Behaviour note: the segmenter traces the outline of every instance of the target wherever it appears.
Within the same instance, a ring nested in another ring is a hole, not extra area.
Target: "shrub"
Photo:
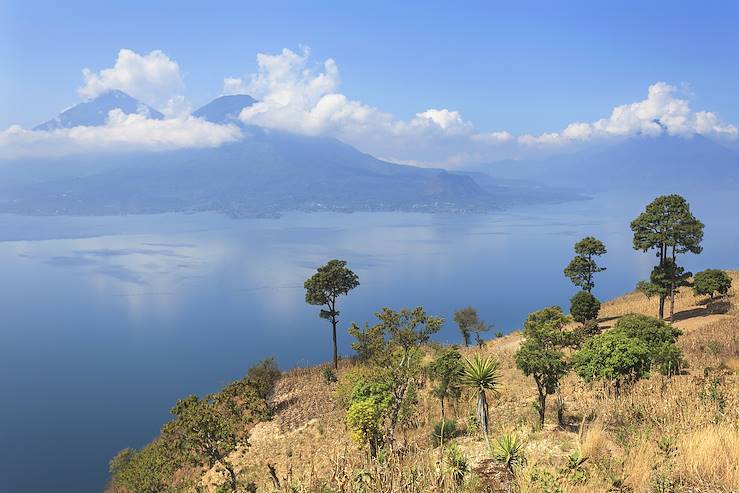
[[[383,417],[384,409],[371,399],[355,401],[351,404],[347,412],[346,421],[349,428],[351,436],[358,444],[369,444],[373,456],[375,456],[377,449],[381,444],[382,439],[381,428],[381,424]]]
[[[166,491],[182,482],[175,479],[176,470],[183,464],[183,459],[174,446],[161,439],[157,439],[140,450],[125,449],[119,452],[110,462],[110,471],[112,478],[111,482],[114,488],[124,488],[129,491]]]
[[[469,463],[465,454],[456,444],[452,443],[448,449],[446,461],[447,467],[454,482],[457,486],[461,486],[464,482],[465,477],[469,470]]]
[[[597,319],[601,304],[596,297],[589,292],[583,290],[575,294],[571,299],[570,312],[574,320],[581,323]]]
[[[249,368],[246,377],[247,382],[255,388],[260,397],[264,399],[268,399],[272,393],[277,382],[281,376],[281,372],[273,358],[267,358]]]
[[[679,329],[664,321],[653,317],[637,314],[623,316],[615,325],[615,330],[623,331],[627,337],[642,340],[650,354],[650,367],[655,367],[665,374],[672,374],[677,373],[682,365],[682,352],[675,344],[678,337],[682,333]]]
[[[727,294],[733,282],[726,272],[718,269],[707,269],[696,274],[694,278],[693,289],[696,295],[708,295],[712,300],[716,294],[723,295]]]
[[[629,383],[644,377],[653,368],[657,368],[663,373],[670,375],[678,372],[682,362],[682,353],[675,343],[680,331],[666,322],[652,317],[632,314],[622,317],[616,324],[613,330],[597,335],[586,342],[581,350],[574,354],[572,360],[574,370],[584,381],[603,380],[612,382],[618,392],[622,383]]]
[[[432,435],[432,440],[434,447],[438,447],[441,443],[442,433],[442,427],[443,429],[443,438],[445,442],[457,435],[457,425],[455,420],[445,420],[443,421],[439,421],[435,423],[434,428]]]
[[[333,369],[327,366],[323,368],[322,374],[324,381],[328,384],[334,383],[338,381],[336,374]]]
[[[565,466],[561,469],[560,473],[571,482],[575,484],[585,483],[588,478],[588,474],[584,466],[588,459],[588,457],[582,454],[582,452],[575,450],[567,458]]]
[[[376,456],[377,450],[384,443],[382,426],[386,412],[394,400],[390,386],[384,383],[358,380],[354,386],[349,407],[347,411],[346,420],[351,436],[357,443],[369,445],[372,456]]]
[[[593,380],[605,380],[611,382],[619,390],[622,383],[628,383],[640,379],[648,372],[650,359],[649,351],[643,341],[629,337],[622,331],[614,329],[594,337],[586,342],[581,350],[574,354],[572,360],[573,369],[584,381],[589,382]]]

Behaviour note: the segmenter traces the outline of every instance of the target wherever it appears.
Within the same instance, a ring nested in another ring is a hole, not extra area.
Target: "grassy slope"
[[[534,384],[517,370],[512,357],[522,338],[517,332],[489,342],[481,352],[496,356],[501,362],[503,381],[500,395],[491,401],[491,436],[513,431],[526,439],[527,466],[518,472],[515,481],[521,491],[543,491],[543,483],[532,478],[547,470],[556,477],[568,454],[578,449],[589,458],[586,467],[589,478],[585,484],[575,485],[558,479],[562,491],[584,492],[607,491],[615,485],[624,484],[624,491],[739,491],[739,316],[734,289],[718,309],[708,309],[687,290],[676,298],[676,325],[685,331],[679,341],[689,365],[687,374],[668,380],[657,375],[636,385],[628,394],[615,399],[599,388],[588,387],[571,375],[562,384],[568,426],[562,429],[555,424],[553,395],[549,398],[545,428],[535,432]],[[274,400],[276,411],[274,420],[257,424],[250,433],[250,447],[235,453],[233,457],[241,469],[258,482],[260,492],[274,490],[266,464],[274,464],[284,492],[286,484],[299,485],[306,492],[326,481],[334,488],[348,486],[357,469],[371,469],[365,454],[350,440],[344,426],[345,411],[335,402],[334,388],[323,381],[320,367],[288,371],[277,385]],[[433,422],[438,420],[438,404],[423,389],[415,426],[400,433],[405,454],[398,467],[416,466],[427,479],[438,478],[438,450],[432,448],[430,438]],[[647,300],[639,293],[631,293],[603,304],[601,325],[611,327],[616,319],[626,313],[656,314],[656,300]],[[454,439],[470,460],[472,469],[485,479],[492,467],[483,440],[476,434],[464,434]],[[447,414],[463,422],[475,404],[466,394]],[[671,438],[676,452],[662,452],[657,444]],[[682,489],[655,489],[661,483],[676,482]],[[203,477],[203,484],[211,483],[217,473],[210,471]],[[350,369],[351,362],[345,361],[339,373],[339,379]],[[739,286],[739,272],[731,272],[734,286]],[[477,349],[462,348],[464,355],[473,354]],[[494,491],[498,480],[487,478]],[[435,492],[448,489],[437,485]]]

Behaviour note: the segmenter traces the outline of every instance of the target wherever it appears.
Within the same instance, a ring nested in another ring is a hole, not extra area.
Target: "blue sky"
[[[216,2],[43,2],[4,0],[0,10],[0,129],[16,123],[29,128],[81,99],[76,92],[83,82],[81,70],[87,66],[94,72],[112,66],[122,47],[144,55],[158,48],[179,65],[184,85],[182,93],[193,108],[220,94],[225,76],[246,77],[257,70],[256,53],[278,53],[286,47],[300,54],[301,45],[311,47],[309,64],[319,65],[331,57],[340,73],[340,92],[350,98],[405,120],[430,107],[454,110],[481,132],[506,131],[515,134],[557,132],[573,122],[594,121],[609,115],[615,106],[644,100],[649,86],[662,80],[678,88],[693,108],[710,110],[726,122],[739,123],[739,2],[658,2],[592,2],[443,2]]]

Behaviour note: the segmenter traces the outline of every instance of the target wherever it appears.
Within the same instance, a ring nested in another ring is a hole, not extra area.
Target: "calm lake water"
[[[278,220],[234,220],[214,214],[77,218],[0,216],[0,492],[100,492],[107,479],[107,461],[123,447],[139,447],[155,436],[178,397],[211,392],[239,377],[257,360],[273,354],[283,368],[319,363],[330,358],[330,324],[318,318],[318,308],[304,305],[302,281],[329,258],[345,258],[360,277],[361,286],[341,301],[342,325],[369,320],[383,306],[397,308],[424,305],[428,312],[450,318],[454,310],[469,304],[477,307],[482,317],[503,333],[519,327],[528,312],[554,303],[566,306],[575,289],[561,273],[572,254],[573,243],[591,233],[606,242],[609,252],[602,261],[609,269],[598,275],[595,293],[603,300],[625,292],[648,275],[655,257],[632,251],[629,223],[652,197],[617,197],[554,206],[522,208],[489,215],[469,216],[390,213],[332,214],[289,214]],[[706,223],[704,254],[681,259],[691,269],[739,267],[739,229],[735,209],[737,193],[689,197],[695,214]],[[460,337],[449,321],[436,339],[456,342]],[[350,353],[350,337],[341,332],[339,341],[342,354]]]

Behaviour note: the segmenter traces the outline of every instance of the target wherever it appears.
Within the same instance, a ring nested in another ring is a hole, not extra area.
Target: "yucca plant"
[[[463,378],[463,384],[476,390],[477,396],[477,416],[479,424],[484,434],[488,447],[490,446],[488,434],[488,424],[489,426],[488,412],[487,391],[497,395],[501,376],[498,361],[493,358],[488,357],[484,358],[477,354],[470,359],[466,359]]]
[[[516,434],[505,434],[496,439],[495,443],[491,448],[491,453],[494,459],[502,463],[512,473],[514,466],[522,466],[525,462],[523,451],[525,444]]]
[[[463,451],[453,442],[448,448],[446,464],[451,477],[455,485],[459,487],[464,483],[465,476],[469,471],[469,463],[467,458]]]

